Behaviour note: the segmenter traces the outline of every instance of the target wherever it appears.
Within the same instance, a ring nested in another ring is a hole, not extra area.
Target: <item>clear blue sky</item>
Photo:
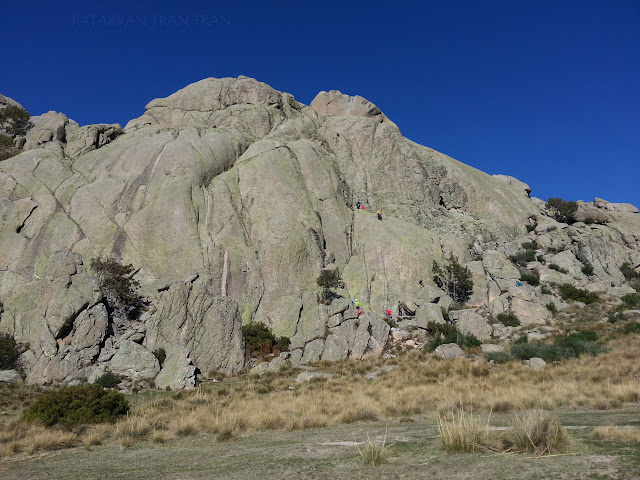
[[[291,94],[307,105],[318,91],[336,89],[349,94],[359,94],[377,104],[400,128],[405,136],[486,172],[512,175],[530,184],[536,197],[592,200],[596,196],[615,202],[640,203],[640,0],[527,0],[485,1],[443,0],[436,2],[371,1],[273,2],[160,1],[2,2],[0,39],[4,56],[0,69],[0,92],[20,102],[34,115],[50,110],[62,111],[81,124],[125,122],[142,114],[148,100],[165,96],[201,78],[248,75]]]

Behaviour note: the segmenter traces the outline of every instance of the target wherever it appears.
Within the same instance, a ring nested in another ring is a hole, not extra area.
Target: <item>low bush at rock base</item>
[[[129,409],[129,405],[123,394],[110,390],[105,390],[97,385],[83,385],[79,386],[66,387],[51,391],[38,398],[24,413],[23,419],[30,422],[39,422],[46,426],[50,426],[58,424],[65,426],[96,423],[115,422],[119,416],[126,414]]]
[[[597,338],[597,333],[590,331],[584,331],[555,338],[554,344],[548,345],[538,345],[526,343],[522,343],[514,344],[511,348],[511,355],[521,360],[527,360],[534,357],[541,358],[547,362],[551,362],[558,361],[564,358],[574,358],[584,354],[595,356],[601,353],[608,351],[607,347],[593,343]]]
[[[248,358],[254,356],[261,357],[272,353],[276,354],[285,351],[289,348],[290,342],[289,338],[285,337],[276,337],[264,324],[258,323],[253,323],[242,326],[242,331],[246,347],[246,354]]]
[[[17,368],[20,354],[15,340],[10,334],[0,334],[0,370],[12,370]]]
[[[120,377],[116,375],[111,372],[106,372],[96,379],[94,383],[104,388],[116,388],[121,381]]]
[[[482,342],[477,338],[474,335],[461,333],[453,324],[446,323],[442,324],[441,323],[429,322],[427,330],[432,337],[431,341],[426,344],[428,351],[433,351],[439,346],[444,344],[455,343],[462,348],[470,348],[480,346]]]

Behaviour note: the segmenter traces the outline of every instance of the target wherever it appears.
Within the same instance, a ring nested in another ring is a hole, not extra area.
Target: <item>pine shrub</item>
[[[445,265],[441,267],[438,263],[434,261],[433,266],[433,279],[435,284],[440,288],[444,289],[451,297],[455,303],[461,304],[467,301],[471,296],[473,292],[473,283],[471,271],[459,263],[458,258],[451,253]]]

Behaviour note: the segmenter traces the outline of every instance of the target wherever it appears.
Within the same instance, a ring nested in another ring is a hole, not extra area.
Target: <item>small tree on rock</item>
[[[473,292],[473,282],[470,270],[459,263],[458,258],[451,253],[447,260],[447,264],[441,267],[434,260],[433,269],[434,276],[433,279],[437,286],[445,290],[456,303],[464,303],[469,299]]]
[[[116,315],[131,318],[135,318],[141,314],[146,308],[143,297],[138,292],[140,285],[138,281],[133,278],[135,271],[133,264],[123,265],[114,259],[110,258],[103,260],[99,258],[94,258],[91,263],[91,269],[96,275],[98,279],[99,287],[108,305]]]
[[[565,201],[560,198],[550,198],[547,203],[547,207],[552,215],[557,221],[570,224],[576,221],[575,215],[577,211],[578,207],[577,203],[574,201]]]
[[[24,109],[17,106],[11,106],[0,111],[0,124],[8,123],[6,130],[9,135],[14,136],[24,136],[26,133],[34,124],[30,121],[30,114]]]
[[[328,302],[336,295],[331,289],[338,288],[342,288],[344,284],[337,269],[323,269],[320,274],[317,278],[316,283],[323,288],[322,295],[323,300]]]

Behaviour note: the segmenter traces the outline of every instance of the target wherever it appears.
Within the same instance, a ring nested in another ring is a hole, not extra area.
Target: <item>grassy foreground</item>
[[[445,454],[440,447],[435,416],[416,417],[414,422],[373,422],[365,424],[343,425],[289,432],[270,431],[241,436],[229,442],[219,443],[212,434],[199,434],[180,439],[173,439],[161,444],[145,441],[125,450],[114,444],[45,453],[27,457],[16,456],[0,461],[0,477],[4,480],[50,479],[69,480],[129,479],[146,480],[161,478],[170,480],[279,478],[284,479],[389,479],[412,478],[447,479],[581,479],[637,479],[640,471],[638,444],[594,439],[593,428],[602,425],[639,423],[640,408],[611,411],[579,412],[560,411],[554,413],[571,434],[574,443],[569,454],[543,457],[521,454]],[[386,433],[390,461],[378,467],[365,467],[353,440],[364,441],[368,437],[381,441]],[[512,414],[492,415],[492,424],[505,425],[511,420]]]
[[[219,383],[201,385],[197,390],[178,392],[152,391],[130,397],[132,412],[117,423],[65,430],[21,422],[20,414],[37,392],[27,387],[4,387],[0,394],[0,478],[7,478],[273,478],[423,478],[561,478],[601,478],[640,478],[640,434],[640,334],[611,339],[609,353],[566,360],[537,372],[519,362],[491,365],[484,358],[440,360],[421,351],[412,351],[391,359],[374,359],[318,365],[317,370],[334,374],[334,378],[318,378],[306,383],[296,383],[297,368],[258,376],[247,375],[225,379]],[[446,453],[438,434],[438,417],[462,409],[491,417],[492,428],[509,425],[523,410],[542,409],[552,412],[564,427],[580,427],[569,431],[571,446],[564,454],[533,460],[528,454]],[[388,424],[388,464],[364,468],[359,448],[343,443],[383,436]],[[373,372],[378,376],[373,381],[364,377]],[[515,470],[523,475],[509,477]]]

